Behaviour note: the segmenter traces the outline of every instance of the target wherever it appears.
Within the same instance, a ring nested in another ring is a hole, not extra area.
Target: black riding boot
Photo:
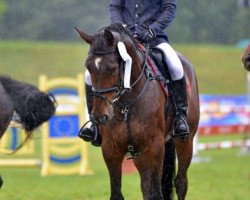
[[[189,127],[187,123],[187,110],[188,106],[187,101],[187,91],[185,77],[183,77],[183,78],[179,80],[173,81],[169,84],[174,106],[175,108],[176,114],[175,112],[174,126],[174,130],[173,137],[176,138],[182,138],[188,135],[189,133]]]
[[[99,133],[99,129],[97,124],[96,124],[92,121],[90,128],[84,127],[81,128],[78,134],[78,136],[82,139],[87,142],[91,142],[93,146],[100,146],[101,144],[102,139]],[[93,107],[93,97],[92,86],[85,84],[86,98],[88,113],[90,117]]]

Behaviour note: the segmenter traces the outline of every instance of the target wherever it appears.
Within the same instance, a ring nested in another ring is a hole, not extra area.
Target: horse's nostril
[[[250,62],[250,54],[248,54],[245,58],[246,63],[247,62]]]
[[[99,123],[103,124],[108,120],[108,116],[106,115],[102,115],[99,119],[99,121],[98,119]]]

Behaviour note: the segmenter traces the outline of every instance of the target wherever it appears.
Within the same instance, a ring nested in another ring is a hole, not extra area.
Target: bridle
[[[107,88],[95,89],[97,88],[92,87],[93,96],[101,99],[105,101],[106,101],[112,105],[113,105],[114,101],[115,102],[119,99],[121,95],[125,93],[127,89],[125,89],[123,85],[124,81],[124,76],[123,78],[124,70],[124,62],[122,59],[119,65],[119,75],[117,84],[115,86]],[[96,55],[104,55],[118,53],[118,51],[117,50],[109,51],[97,51],[91,50],[90,52]],[[104,95],[105,94],[112,93],[114,92],[116,93],[116,97],[112,100],[107,99]]]
[[[146,53],[144,60],[143,67],[142,71],[140,75],[136,80],[131,86],[130,88],[124,88],[124,61],[121,59],[119,66],[119,75],[117,84],[115,86],[107,88],[95,89],[97,88],[92,87],[93,96],[101,99],[104,101],[106,101],[113,106],[113,104],[119,100],[122,95],[126,93],[131,91],[133,86],[140,80],[145,70],[147,53],[146,51],[145,55]],[[96,51],[92,49],[90,52],[95,55],[105,55],[110,54],[119,53],[117,49],[116,50],[108,51]],[[105,97],[104,94],[113,93],[114,93],[115,91],[116,95],[114,99],[110,100]]]
[[[121,58],[122,61],[120,62],[119,69],[119,77],[116,86],[111,87],[107,88],[95,89],[97,88],[92,87],[93,95],[94,97],[102,99],[103,101],[107,101],[113,108],[114,103],[118,103],[117,104],[119,108],[120,106],[122,115],[123,115],[121,119],[116,116],[114,117],[119,121],[121,121],[126,123],[127,129],[127,140],[128,140],[127,144],[128,152],[132,155],[130,156],[132,157],[128,159],[133,159],[139,157],[142,153],[138,151],[133,142],[132,135],[130,120],[130,110],[131,106],[141,98],[143,94],[146,89],[149,80],[153,80],[149,72],[146,74],[147,78],[140,92],[131,101],[127,102],[118,101],[123,94],[132,91],[133,86],[135,86],[143,76],[144,72],[146,71],[146,67],[148,54],[148,50],[149,48],[147,46],[146,50],[141,73],[135,81],[130,87],[129,89],[125,88],[124,87],[124,62]],[[97,55],[104,55],[108,54],[119,53],[118,50],[112,51],[97,51],[91,50],[90,52]],[[104,94],[112,93],[114,92],[116,93],[116,97],[114,99],[110,100],[105,97]],[[91,119],[95,121],[97,120],[93,119]]]

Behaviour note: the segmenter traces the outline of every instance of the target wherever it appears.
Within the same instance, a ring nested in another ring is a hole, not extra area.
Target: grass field
[[[50,77],[67,76],[74,76],[78,73],[84,71],[84,61],[86,57],[88,48],[83,42],[73,44],[69,43],[48,43],[26,42],[10,42],[0,41],[0,74],[6,74],[18,79],[37,85],[38,83],[38,78],[40,74],[45,74]],[[215,93],[220,94],[241,93],[245,93],[246,89],[246,72],[241,63],[240,58],[243,50],[232,46],[198,45],[177,45],[173,47],[186,56],[192,63],[196,71],[199,83],[200,93]]]
[[[0,168],[0,173],[4,179],[4,185],[0,191],[0,200],[104,200],[109,199],[109,179],[106,167],[102,158],[101,149],[90,146],[90,161],[94,174],[90,176],[60,176],[40,177],[40,168]],[[75,77],[77,73],[82,72],[85,59],[88,47],[80,42],[76,44],[64,43],[46,43],[1,41],[0,46],[0,74],[6,74],[14,78],[28,82],[37,85],[39,74],[45,74],[51,77],[68,76]],[[217,150],[203,151],[199,153],[199,157],[209,157],[212,161],[205,163],[195,163],[191,165],[189,172],[189,189],[187,197],[188,200],[248,200],[250,197],[250,156],[244,155],[239,155],[239,149],[231,149],[227,150]],[[174,45],[175,49],[184,54],[193,64],[196,70],[199,83],[200,93],[225,94],[241,94],[246,92],[246,73],[240,61],[240,57],[243,50],[229,46],[195,45]],[[140,183],[139,177],[136,172],[135,174],[123,176],[123,192],[126,200],[141,200]],[[207,137],[199,139],[202,141],[220,140],[225,139],[220,137]],[[237,139],[243,136],[230,136],[230,138]],[[38,142],[40,142],[40,137],[38,132],[36,136]],[[35,154],[40,155],[40,150]],[[0,155],[0,158],[6,156]],[[15,156],[7,156],[12,158]]]
[[[85,200],[104,200],[109,199],[109,177],[99,148],[90,147],[90,160],[94,175],[88,176],[60,176],[40,177],[40,168],[0,168],[1,174],[5,182],[3,187],[0,192],[0,199],[3,200]],[[209,158],[210,162],[198,163],[193,163],[190,168],[188,173],[189,179],[189,188],[187,200],[248,200],[250,193],[250,156],[240,155],[239,149],[229,149],[227,150],[217,150],[203,151],[198,154],[202,158]],[[142,200],[138,173],[123,176],[123,186],[122,190],[126,199],[131,200]]]

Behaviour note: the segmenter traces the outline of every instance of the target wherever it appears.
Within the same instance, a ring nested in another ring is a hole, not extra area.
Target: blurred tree
[[[170,40],[176,42],[219,43],[234,43],[244,38],[249,37],[250,30],[249,21],[250,9],[243,9],[239,8],[237,0],[218,1],[216,0],[205,1],[195,0],[179,0],[177,3],[177,15],[175,21],[169,29]]]
[[[238,5],[241,7],[250,8],[250,0],[238,0]]]
[[[0,0],[0,11],[4,1],[6,10],[0,19],[0,39],[20,39],[43,40],[74,40],[78,39],[73,26],[79,27],[89,33],[93,33],[110,23],[108,11],[108,7],[110,0],[50,0],[37,1],[31,0]],[[238,6],[238,0],[230,0],[224,1],[212,0],[208,1],[194,0],[177,0],[177,15],[173,23],[166,29],[169,35],[170,41],[182,43],[235,43],[242,39],[249,37],[250,29],[249,23],[250,9],[243,8]]]
[[[0,18],[1,16],[5,10],[5,8],[6,8],[4,3],[3,0],[0,0]]]
[[[45,0],[41,1],[27,0],[8,0],[6,3],[8,9],[0,20],[0,39],[21,39],[44,40],[68,40],[77,39],[74,28],[75,25],[82,28],[86,31],[92,33],[98,29],[109,23],[108,16],[108,4],[109,0],[105,0],[101,5],[99,0],[92,0],[90,4],[88,0]]]

